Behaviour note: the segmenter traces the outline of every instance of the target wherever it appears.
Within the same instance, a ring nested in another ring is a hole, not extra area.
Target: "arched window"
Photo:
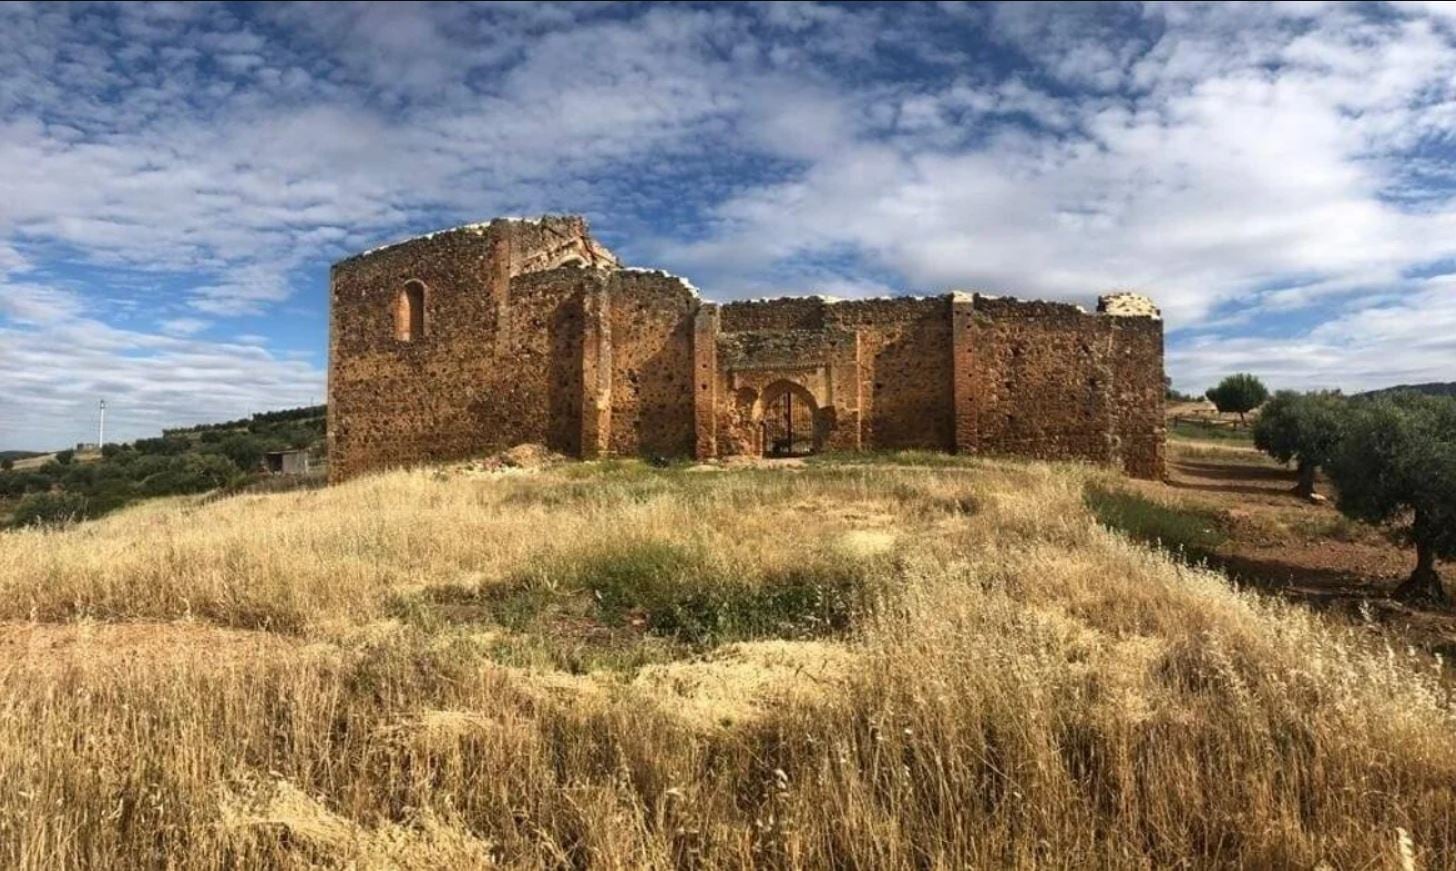
[[[425,286],[417,280],[411,280],[406,283],[399,293],[396,306],[395,329],[396,338],[401,341],[412,341],[425,337]]]

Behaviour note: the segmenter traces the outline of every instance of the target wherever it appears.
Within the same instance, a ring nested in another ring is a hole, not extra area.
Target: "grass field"
[[[1197,440],[1232,443],[1251,446],[1253,442],[1252,430],[1221,423],[1216,423],[1193,419],[1179,419],[1171,421],[1168,425],[1168,431],[1170,436],[1187,440]]]
[[[1078,467],[902,456],[866,463],[817,462],[762,470],[654,469],[631,462],[570,465],[535,473],[397,472],[318,491],[152,501],[68,530],[0,532],[0,843],[0,868],[864,867],[1081,868],[1244,867],[1431,868],[1456,866],[1456,716],[1447,679],[1429,657],[1288,603],[1234,590],[1223,577],[1133,540],[1218,545],[1200,516],[1170,518],[1128,499],[1111,475]]]

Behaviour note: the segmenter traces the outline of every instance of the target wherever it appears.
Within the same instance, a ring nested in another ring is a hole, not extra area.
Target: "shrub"
[[[7,471],[11,471],[14,467],[14,460],[8,457],[0,461],[0,470]]]
[[[68,449],[56,453],[54,458],[57,463],[64,466],[69,465],[73,462],[76,452],[72,449]]]
[[[266,446],[260,439],[254,436],[238,434],[228,436],[218,444],[218,452],[229,460],[239,469],[245,471],[255,471],[262,461]]]
[[[187,437],[170,435],[158,438],[142,439],[135,442],[135,449],[143,454],[150,455],[173,456],[187,451],[192,444]]]
[[[194,489],[193,493],[225,486],[238,477],[238,470],[231,462],[221,457],[198,454],[192,454],[183,458],[183,468]]]
[[[16,526],[25,526],[63,524],[78,521],[88,516],[88,500],[79,494],[69,493],[39,493],[25,497],[16,509],[11,522]]]
[[[1297,494],[1307,497],[1314,493],[1315,475],[1319,468],[1326,465],[1339,443],[1345,414],[1345,400],[1336,392],[1318,392],[1302,394],[1291,391],[1281,391],[1265,404],[1253,428],[1254,445],[1282,463],[1296,462],[1298,474]]]
[[[124,467],[132,480],[141,481],[166,471],[171,467],[172,460],[164,456],[153,454],[140,454]]]
[[[1397,597],[1414,600],[1448,600],[1435,567],[1436,558],[1456,558],[1456,399],[1408,393],[1352,404],[1344,435],[1327,468],[1338,490],[1337,506],[1351,518],[1390,525],[1396,536],[1416,548],[1416,565],[1410,577],[1396,590]]]
[[[101,516],[124,506],[138,497],[135,487],[131,482],[122,478],[109,478],[100,480],[86,493],[87,505],[86,516],[92,518]]]
[[[90,486],[97,477],[97,466],[93,464],[72,464],[67,466],[61,481],[67,490],[83,489]]]
[[[143,492],[149,496],[182,495],[203,492],[225,486],[238,476],[238,471],[231,461],[218,455],[196,453],[169,459],[164,469],[146,477],[142,483]]]
[[[53,479],[42,471],[37,471],[26,473],[20,473],[23,481],[23,491],[30,493],[40,493],[47,492],[52,488]]]
[[[1225,378],[1215,387],[1208,390],[1205,395],[1217,408],[1220,413],[1237,413],[1243,423],[1245,414],[1262,404],[1268,396],[1268,391],[1262,381],[1253,375],[1245,373],[1238,373]]]
[[[129,448],[125,445],[113,443],[109,443],[101,446],[101,454],[104,459],[110,460],[115,458],[124,453],[129,452]]]

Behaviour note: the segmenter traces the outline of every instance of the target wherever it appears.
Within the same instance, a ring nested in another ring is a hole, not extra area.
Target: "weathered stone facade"
[[[573,456],[644,455],[715,457],[827,450],[920,449],[1093,461],[1117,466],[1140,478],[1163,475],[1163,335],[1157,311],[1145,297],[1124,293],[1105,296],[1095,315],[1071,305],[968,294],[841,301],[810,297],[716,304],[702,300],[688,282],[658,271],[626,269],[589,235],[583,219],[546,217],[536,221],[502,219],[424,236],[343,260],[332,270],[329,399],[330,470],[335,480],[391,465],[469,457],[533,441]]]

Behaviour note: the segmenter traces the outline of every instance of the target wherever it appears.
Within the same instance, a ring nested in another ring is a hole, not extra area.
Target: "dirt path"
[[[1316,503],[1294,497],[1295,471],[1277,465],[1253,448],[1178,440],[1170,442],[1167,482],[1146,485],[1146,491],[1190,508],[1217,513],[1229,539],[1215,551],[1216,561],[1237,581],[1355,619],[1395,628],[1420,645],[1449,656],[1456,655],[1456,608],[1410,607],[1389,598],[1391,591],[1410,573],[1414,554],[1369,527],[1345,519],[1330,501]],[[1456,566],[1443,566],[1448,586],[1456,582]],[[1319,480],[1319,493],[1331,494],[1329,481]]]

